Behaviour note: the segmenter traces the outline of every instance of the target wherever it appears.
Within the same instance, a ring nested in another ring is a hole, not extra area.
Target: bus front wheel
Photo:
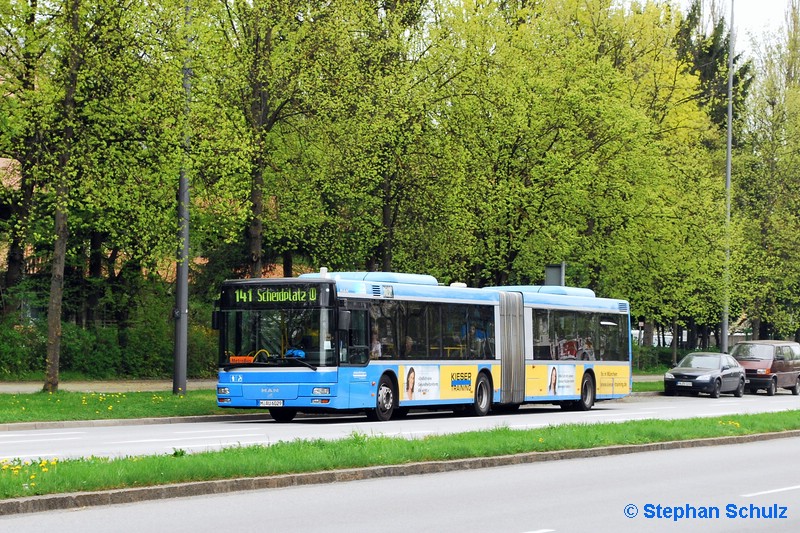
[[[282,408],[270,408],[269,411],[270,415],[276,422],[283,423],[292,421],[295,417],[297,413],[296,409]]]
[[[392,381],[387,375],[382,375],[378,384],[376,396],[376,407],[367,411],[367,416],[370,420],[381,421],[386,421],[390,420],[395,408],[395,389]]]

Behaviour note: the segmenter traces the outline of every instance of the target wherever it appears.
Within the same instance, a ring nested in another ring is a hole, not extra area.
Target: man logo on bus
[[[471,373],[467,372],[452,372],[451,375],[451,389],[455,391],[463,391],[472,392]]]

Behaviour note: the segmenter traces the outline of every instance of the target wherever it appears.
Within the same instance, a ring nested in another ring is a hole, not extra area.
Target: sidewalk
[[[60,381],[58,387],[60,391],[98,393],[173,391],[173,382],[169,380],[114,380],[112,381]],[[26,381],[24,382],[0,382],[0,394],[23,394],[39,392],[43,390],[43,381]],[[216,379],[202,379],[200,380],[187,380],[187,391],[196,390],[215,389],[217,383]]]

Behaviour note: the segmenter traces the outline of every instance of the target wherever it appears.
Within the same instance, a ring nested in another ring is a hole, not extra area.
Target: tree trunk
[[[283,277],[293,277],[293,253],[290,251],[286,251],[282,253],[283,265]]]
[[[64,278],[64,272],[68,233],[66,212],[61,208],[56,208],[55,223],[56,238],[53,257],[49,304],[48,309],[48,326],[46,372],[44,387],[44,392],[57,392],[59,382],[59,366],[62,329],[61,324]],[[65,186],[58,186],[58,197],[66,196]]]
[[[57,175],[55,175],[55,227],[56,237],[53,256],[50,295],[48,307],[48,331],[46,373],[44,387],[44,392],[54,392],[58,391],[60,350],[61,344],[61,312],[63,300],[64,272],[68,233],[66,208],[69,204],[69,184],[71,177],[71,150],[75,134],[74,129],[76,110],[76,95],[78,83],[78,74],[84,53],[77,38],[81,30],[80,15],[80,0],[66,1],[64,12],[67,21],[68,45],[68,52],[64,60],[65,75],[64,93],[60,113],[63,126],[62,137],[59,147]]]
[[[250,258],[250,274],[252,278],[260,278],[263,274],[263,258],[262,251],[263,229],[263,187],[264,183],[263,174],[263,169],[259,161],[256,168],[253,172],[253,178],[251,192],[252,216],[249,228],[248,235]]]
[[[678,326],[676,320],[673,320],[672,325],[672,330],[673,334],[672,341],[672,362],[673,366],[677,365],[677,353],[679,337],[680,333],[678,330]]]
[[[96,328],[100,325],[100,318],[97,311],[102,293],[101,280],[102,282],[102,262],[103,256],[102,249],[103,237],[98,231],[92,231],[90,239],[89,262],[89,277],[86,314],[88,326]]]

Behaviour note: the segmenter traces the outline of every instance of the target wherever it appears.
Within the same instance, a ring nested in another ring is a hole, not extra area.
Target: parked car
[[[674,395],[682,392],[697,393],[704,392],[717,399],[722,392],[731,393],[737,397],[743,396],[746,382],[745,370],[734,358],[727,354],[702,352],[697,352],[685,356],[678,364],[664,375],[664,390],[666,395]]]
[[[745,368],[747,380],[746,387],[749,392],[754,393],[762,389],[770,396],[774,395],[778,387],[790,390],[795,395],[800,394],[800,343],[788,341],[762,340],[755,341],[741,341],[732,348],[731,355]]]

